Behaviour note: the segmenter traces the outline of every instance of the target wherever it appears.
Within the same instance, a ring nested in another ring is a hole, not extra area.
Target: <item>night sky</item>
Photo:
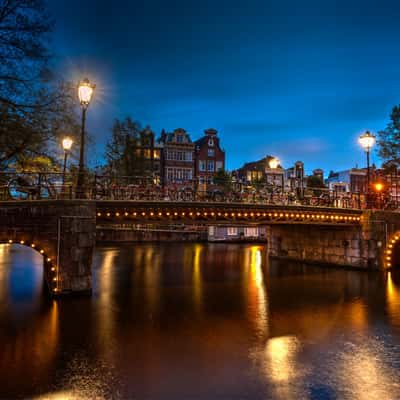
[[[65,77],[77,80],[86,75],[97,84],[96,96],[88,113],[88,129],[96,140],[96,151],[91,153],[90,161],[95,166],[104,153],[104,147],[114,119],[130,115],[145,125],[149,124],[158,135],[162,127],[169,131],[179,127],[185,128],[194,140],[202,136],[204,128],[215,127],[218,131],[227,155],[227,168],[231,169],[269,154],[279,157],[286,168],[298,160],[304,161],[307,173],[320,166],[327,172],[365,165],[365,157],[357,142],[358,135],[365,129],[376,131],[385,127],[392,107],[400,102],[400,1],[323,1],[213,0],[191,1],[50,0],[49,5],[56,22],[54,45],[58,54],[57,66]],[[375,153],[371,161],[381,164]]]

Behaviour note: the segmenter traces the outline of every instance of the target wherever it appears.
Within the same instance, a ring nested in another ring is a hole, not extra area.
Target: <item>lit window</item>
[[[149,149],[145,149],[144,152],[144,157],[148,159],[152,158],[151,157],[151,150]]]
[[[258,228],[256,227],[246,227],[244,230],[244,236],[247,237],[258,237]]]
[[[236,227],[228,227],[227,230],[227,235],[230,236],[237,236],[238,232],[238,228]]]

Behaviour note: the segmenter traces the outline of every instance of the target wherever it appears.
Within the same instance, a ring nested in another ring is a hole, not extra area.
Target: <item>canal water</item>
[[[292,399],[400,399],[400,275],[395,271],[385,274],[336,269],[267,260],[264,246],[236,244],[178,244],[165,243],[96,248],[93,268],[94,296],[51,301],[44,294],[41,256],[27,247],[0,244],[0,399],[183,399],[187,400]]]

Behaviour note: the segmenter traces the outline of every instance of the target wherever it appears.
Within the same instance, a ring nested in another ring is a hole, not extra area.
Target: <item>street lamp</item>
[[[64,163],[63,167],[62,184],[64,187],[66,172],[67,160],[68,154],[72,146],[73,142],[73,141],[71,138],[67,137],[62,140],[62,146],[64,150]]]
[[[279,163],[279,159],[278,159],[274,157],[275,158],[271,158],[269,162],[269,167],[272,169],[276,169],[278,167]]]
[[[362,146],[366,153],[367,161],[367,195],[369,194],[370,190],[370,151],[373,146],[375,143],[375,137],[371,132],[367,131],[359,137],[359,142],[361,146]]]
[[[80,104],[82,108],[82,121],[81,130],[80,151],[78,173],[78,177],[76,191],[76,198],[84,198],[83,186],[84,184],[84,162],[85,140],[85,129],[86,111],[90,103],[95,87],[95,85],[91,84],[86,77],[78,86],[78,93]]]
[[[382,209],[383,199],[382,193],[385,188],[384,184],[380,182],[376,182],[374,185],[374,188],[376,192],[377,198],[377,207]]]
[[[276,170],[278,168],[280,161],[278,158],[274,157],[270,159],[268,165],[269,163],[269,167],[273,170]],[[282,194],[284,191],[284,179],[282,174]]]

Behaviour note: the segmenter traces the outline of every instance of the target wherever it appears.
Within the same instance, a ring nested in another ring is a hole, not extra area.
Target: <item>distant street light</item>
[[[385,186],[384,184],[380,182],[376,182],[374,185],[374,188],[376,192],[377,198],[377,206],[378,208],[382,208],[383,202],[383,195],[382,193],[385,188]]]
[[[68,154],[72,146],[73,142],[73,141],[71,138],[67,137],[63,139],[62,144],[64,151],[64,163],[63,167],[62,184],[64,187],[65,181],[66,172],[67,160]]]
[[[90,103],[95,87],[95,85],[91,84],[86,77],[79,85],[78,89],[78,93],[80,104],[82,108],[82,123],[81,130],[80,151],[78,173],[78,177],[76,191],[76,198],[84,198],[84,193],[83,189],[84,181],[84,164],[85,142],[85,129],[86,111]]]
[[[278,168],[280,161],[278,158],[274,157],[270,159],[268,164],[271,169],[274,170],[274,177],[275,175],[275,170]],[[282,179],[281,186],[282,194],[284,191],[284,179],[282,174],[281,179]]]
[[[270,159],[269,163],[269,167],[272,169],[276,169],[278,167],[279,163],[279,159],[278,159],[274,157],[275,158]]]
[[[370,151],[373,146],[375,143],[375,137],[371,132],[367,131],[359,137],[359,142],[361,146],[362,146],[366,153],[367,161],[367,197],[370,191]]]

